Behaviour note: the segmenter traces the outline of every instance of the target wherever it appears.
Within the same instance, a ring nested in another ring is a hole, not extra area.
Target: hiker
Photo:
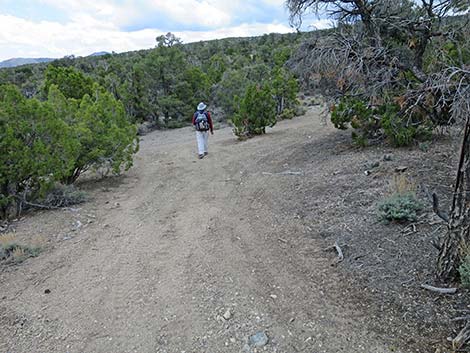
[[[197,144],[198,150],[198,158],[201,159],[208,154],[208,142],[209,130],[213,136],[213,125],[210,113],[206,109],[207,105],[202,102],[197,106],[197,111],[193,115],[192,123],[195,127],[196,131]]]

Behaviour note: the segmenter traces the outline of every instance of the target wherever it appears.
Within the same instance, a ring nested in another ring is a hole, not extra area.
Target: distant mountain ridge
[[[99,51],[101,52],[96,52],[89,55],[87,55],[91,57],[94,56],[101,56],[106,55],[111,53],[104,51]]]
[[[54,61],[56,59],[50,58],[13,58],[0,62],[0,68],[8,68],[29,64],[34,64]]]
[[[23,65],[32,64],[45,63],[53,61],[57,59],[58,58],[10,58],[12,59],[5,60],[0,62],[0,68],[10,68],[19,66]],[[90,56],[100,56],[109,54],[108,52],[104,51],[99,51],[101,52],[96,52],[89,55]]]

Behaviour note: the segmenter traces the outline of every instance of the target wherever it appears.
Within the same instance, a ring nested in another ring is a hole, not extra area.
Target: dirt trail
[[[299,145],[314,141],[321,141],[338,132],[322,124],[316,111],[304,117],[280,123],[265,136],[238,143],[228,128],[217,131],[209,142],[210,154],[202,160],[196,160],[194,135],[191,129],[152,133],[144,138],[134,168],[121,178],[101,181],[88,186],[96,197],[79,210],[38,213],[18,223],[17,232],[45,234],[56,239],[42,255],[19,266],[6,268],[0,275],[0,352],[255,352],[246,346],[248,337],[259,331],[266,332],[269,343],[256,351],[277,352],[391,352],[389,344],[368,329],[368,312],[351,303],[325,253],[315,239],[306,237],[311,230],[295,212],[280,206],[296,187],[298,178],[324,179],[323,169],[314,167],[329,158],[330,150],[314,151],[311,174],[289,169],[289,163]],[[70,233],[70,223],[80,218],[82,226]],[[232,316],[227,320],[222,317],[229,308]],[[335,192],[331,185],[324,193]]]

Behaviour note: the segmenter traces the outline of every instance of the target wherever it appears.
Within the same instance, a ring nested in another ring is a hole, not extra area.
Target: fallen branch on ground
[[[335,241],[334,246],[334,247],[336,250],[338,254],[338,263],[343,261],[344,260],[344,256],[342,250],[337,241]]]
[[[470,316],[469,315],[465,316],[457,317],[453,319],[450,320],[454,322],[455,321],[465,321],[470,320]]]
[[[422,284],[421,287],[428,290],[442,294],[454,294],[457,292],[457,288],[442,288],[430,286],[431,285]]]
[[[290,170],[287,171],[279,172],[278,173],[264,172],[261,174],[266,175],[297,175],[299,176],[304,174],[301,172],[288,171]]]
[[[449,217],[446,213],[441,211],[439,208],[439,201],[437,196],[436,193],[434,193],[432,194],[433,206],[433,210],[436,215],[440,218],[446,222],[449,222]]]
[[[343,251],[337,241],[334,241],[336,242],[332,245],[324,249],[323,250],[323,251],[327,251],[334,250],[337,252],[338,256],[338,263],[342,262],[344,259]],[[364,255],[360,255],[359,257],[366,256]],[[344,244],[343,246],[345,246]]]
[[[468,322],[465,326],[459,333],[452,341],[452,345],[454,350],[457,350],[461,348],[470,338],[470,322]]]

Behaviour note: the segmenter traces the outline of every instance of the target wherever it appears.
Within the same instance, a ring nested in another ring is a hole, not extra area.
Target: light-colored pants
[[[209,131],[196,131],[197,144],[198,150],[198,154],[201,155],[208,151],[208,143]]]

